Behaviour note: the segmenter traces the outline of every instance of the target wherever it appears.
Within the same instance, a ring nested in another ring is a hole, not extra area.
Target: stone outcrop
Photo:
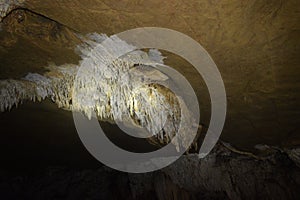
[[[276,149],[271,153],[262,157],[254,158],[250,156],[233,152],[220,143],[215,148],[212,153],[203,159],[199,159],[197,154],[185,155],[173,164],[168,167],[156,172],[141,174],[130,174],[122,173],[109,169],[104,166],[96,169],[76,169],[59,167],[49,168],[33,174],[35,175],[9,175],[5,172],[1,172],[0,177],[0,195],[9,199],[79,199],[147,199],[168,200],[203,199],[299,199],[300,173],[300,168],[289,157],[287,153]],[[299,151],[295,149],[291,151]]]

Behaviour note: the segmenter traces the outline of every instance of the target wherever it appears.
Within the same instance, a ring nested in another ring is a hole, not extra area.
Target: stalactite
[[[147,53],[139,50],[134,50],[134,47],[128,44],[116,37],[108,37],[104,35],[93,34],[87,42],[78,48],[81,53],[82,59],[80,66],[68,65],[48,67],[49,72],[42,75],[34,73],[30,73],[21,80],[5,80],[0,82],[1,88],[1,111],[7,110],[24,100],[41,100],[47,97],[51,99],[61,108],[82,112],[90,119],[92,118],[94,111],[99,119],[120,120],[130,120],[137,125],[144,127],[149,132],[156,136],[163,143],[170,141],[173,136],[177,133],[180,116],[180,110],[177,98],[173,93],[155,83],[150,84],[152,80],[164,82],[169,78],[165,75],[152,67],[163,63],[164,57],[156,50],[151,50]],[[119,58],[114,57],[125,50],[131,52]]]

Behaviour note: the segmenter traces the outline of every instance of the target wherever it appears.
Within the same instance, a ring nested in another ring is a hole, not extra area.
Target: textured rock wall
[[[8,14],[14,9],[20,6],[21,6],[21,4],[26,0],[1,0],[0,3],[0,22],[2,22],[3,18]]]
[[[22,77],[29,72],[44,72],[49,61],[60,65],[66,63],[76,63],[79,59],[73,51],[78,42],[76,35],[94,32],[112,34],[132,28],[147,26],[156,26],[174,29],[187,34],[203,45],[213,57],[224,79],[228,97],[228,114],[227,121],[223,134],[224,139],[245,148],[261,142],[287,146],[300,144],[299,133],[300,116],[299,107],[300,72],[299,61],[300,2],[296,0],[225,0],[221,1],[207,0],[192,1],[172,0],[168,1],[156,0],[103,0],[27,0],[20,9],[15,10],[3,20],[0,42],[0,71],[1,79]],[[34,176],[10,175],[6,172],[0,173],[0,196],[15,199],[25,198],[32,199],[67,199],[88,197],[100,199],[133,199],[227,199],[299,199],[299,149],[278,150],[274,149],[265,158],[246,153],[228,151],[225,147],[219,146],[204,160],[200,160],[194,155],[185,156],[176,163],[160,172],[138,176],[117,173],[103,168],[96,170],[51,169],[41,172],[36,172]],[[205,85],[189,64],[175,56],[169,55],[167,63],[185,74],[195,88],[201,101],[203,121],[207,123],[209,116],[209,100],[207,96]]]
[[[24,3],[24,7],[67,26],[81,33],[89,33],[94,32],[112,34],[132,28],[147,26],[154,26],[170,28],[180,31],[194,38],[206,48],[217,64],[224,80],[228,98],[228,114],[223,136],[223,139],[244,147],[251,147],[258,143],[266,143],[284,145],[291,144],[295,145],[299,144],[299,122],[300,118],[299,101],[300,78],[299,61],[300,2],[296,0],[249,0],[245,1],[235,0],[213,1],[209,0],[191,1],[172,0],[168,1],[155,0],[151,1],[141,0],[134,1],[130,0],[115,1],[77,0],[29,0]],[[196,90],[201,102],[203,123],[207,125],[209,118],[209,100],[205,86],[200,76],[195,76],[195,71],[185,62],[175,57],[169,56],[170,59],[167,64],[171,65],[186,75]],[[54,55],[50,60],[63,63],[64,59]],[[71,57],[76,58],[66,51],[65,62],[69,62]],[[17,61],[21,62],[23,58],[16,56]],[[6,61],[6,66],[15,67],[8,65],[12,62]],[[43,52],[46,47],[41,47]],[[29,45],[33,44],[29,40]]]
[[[86,169],[50,168],[39,171],[29,175],[17,175],[4,172],[0,172],[0,195],[9,199],[123,199],[149,199],[163,200],[224,199],[231,199],[235,200],[244,199],[299,199],[300,195],[298,189],[300,185],[300,170],[285,152],[273,149],[273,152],[263,157],[254,158],[250,156],[234,152],[219,144],[210,155],[201,161],[197,155],[192,155],[184,156],[174,164],[158,172],[142,174],[128,174],[116,172],[105,167],[101,167],[97,169]]]

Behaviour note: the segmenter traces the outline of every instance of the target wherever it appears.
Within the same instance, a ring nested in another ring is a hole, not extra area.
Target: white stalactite
[[[151,50],[147,53],[143,51],[137,50],[132,46],[116,37],[108,37],[104,35],[92,34],[89,41],[77,49],[81,52],[82,60],[79,66],[65,65],[60,67],[54,66],[49,66],[49,72],[42,75],[30,73],[21,80],[6,80],[0,81],[1,91],[1,110],[2,112],[25,100],[41,100],[47,97],[52,99],[59,107],[83,112],[90,120],[94,111],[100,119],[125,120],[131,119],[138,125],[145,127],[148,131],[154,135],[158,133],[157,137],[163,141],[168,141],[177,133],[180,114],[179,104],[174,104],[176,97],[174,96],[172,101],[168,101],[170,94],[166,95],[152,84],[147,83],[150,81],[159,81],[164,82],[168,80],[168,77],[151,66],[162,64],[164,57],[156,50]],[[133,51],[116,59],[117,55],[124,51]],[[74,85],[74,83],[77,73],[77,81]]]

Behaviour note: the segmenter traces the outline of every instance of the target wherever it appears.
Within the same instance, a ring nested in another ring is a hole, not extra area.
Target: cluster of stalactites
[[[180,111],[177,97],[169,92],[159,89],[160,82],[166,82],[168,77],[154,68],[155,66],[163,63],[163,58],[158,50],[151,50],[147,53],[143,51],[138,50],[116,37],[108,38],[107,36],[95,34],[91,36],[93,40],[86,43],[86,45],[79,48],[82,53],[82,60],[80,66],[65,65],[60,67],[54,66],[48,68],[50,71],[42,75],[29,73],[26,77],[21,80],[6,80],[0,82],[1,90],[1,111],[9,109],[13,106],[25,100],[41,100],[47,97],[53,100],[59,107],[76,111],[83,112],[90,120],[94,114],[101,119],[108,119],[121,121],[130,119],[138,125],[144,127],[151,133],[163,142],[169,141],[177,132],[181,114]],[[123,56],[122,52],[129,52]],[[105,40],[104,44],[100,43]]]
[[[25,100],[31,100],[33,101],[42,99],[42,97],[38,96],[37,91],[35,87],[35,84],[31,82],[18,80],[14,80],[10,79],[11,80],[1,80],[0,83],[0,89],[1,87],[0,94],[0,100],[1,98],[0,107],[2,113],[6,110],[10,110],[13,106],[17,106]]]
[[[70,104],[72,96],[71,93],[73,85],[75,75],[78,67],[74,66],[67,65],[60,67],[49,67],[50,71],[43,75],[35,73],[30,73],[20,80],[8,79],[10,80],[0,80],[0,101],[1,99],[0,108],[2,113],[6,110],[9,110],[13,107],[27,100],[34,101],[40,101],[49,98],[53,100],[59,107],[67,109],[71,109],[71,104]]]
[[[0,83],[0,94],[1,104],[0,102],[1,112],[2,112],[6,110],[10,110],[13,106],[16,106],[26,100],[36,101],[36,100],[40,101],[44,99],[49,96],[52,96],[51,80],[41,75],[29,73],[26,77],[21,80],[15,80],[11,79],[7,80],[1,80]]]
[[[74,86],[72,104],[73,102],[73,109],[84,113],[88,118],[92,118],[94,113],[101,118],[122,121],[130,119],[135,121],[139,125],[145,127],[148,131],[154,135],[158,135],[161,137],[168,135],[170,139],[175,133],[177,128],[174,124],[174,119],[177,120],[179,115],[174,115],[174,105],[169,104],[164,94],[156,89],[151,83],[157,83],[164,82],[169,78],[155,69],[155,66],[163,63],[163,58],[157,50],[151,50],[147,53],[139,50],[135,50],[135,47],[128,44],[116,37],[107,38],[106,36],[93,34],[94,42],[91,42],[82,48],[83,58],[80,68],[78,72],[76,82]]]

